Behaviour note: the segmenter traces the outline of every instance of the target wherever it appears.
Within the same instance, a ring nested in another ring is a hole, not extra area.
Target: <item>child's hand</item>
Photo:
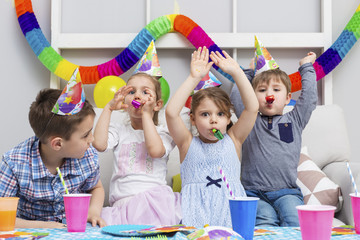
[[[249,65],[249,69],[255,70],[255,58],[252,58],[252,59]]]
[[[215,64],[220,67],[223,71],[228,73],[233,76],[234,75],[235,75],[237,71],[241,70],[241,69],[238,63],[228,54],[224,51],[222,52],[224,55],[223,57],[217,50],[216,53],[214,52],[211,53],[210,57]]]
[[[119,110],[124,109],[128,107],[128,105],[124,103],[125,96],[132,90],[132,87],[130,86],[123,86],[125,87],[121,87],[114,95],[114,97],[108,104],[108,106],[111,111],[115,110]]]
[[[313,52],[309,52],[307,55],[307,56],[300,60],[299,65],[300,63],[300,66],[306,63],[310,63],[314,64],[314,63],[316,59],[316,54]]]
[[[190,75],[194,78],[198,78],[202,79],[209,72],[213,62],[208,62],[209,58],[209,50],[204,46],[203,48],[199,47],[192,55],[192,57],[190,69]]]
[[[149,96],[150,97],[146,100],[142,100],[141,103],[143,112],[151,113],[154,111],[154,107],[156,103],[156,95],[151,89],[147,88],[146,87],[145,91]]]
[[[96,227],[98,224],[100,228],[105,227],[107,225],[104,219],[103,219],[99,216],[90,216],[89,214],[87,221],[87,222],[91,223],[92,227]]]

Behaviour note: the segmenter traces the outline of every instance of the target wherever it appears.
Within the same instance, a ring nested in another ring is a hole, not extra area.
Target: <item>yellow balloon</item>
[[[126,83],[122,78],[115,76],[106,76],[98,81],[94,89],[94,99],[95,103],[98,108],[104,108],[108,102],[112,99],[113,99],[114,95],[118,89],[126,85]]]

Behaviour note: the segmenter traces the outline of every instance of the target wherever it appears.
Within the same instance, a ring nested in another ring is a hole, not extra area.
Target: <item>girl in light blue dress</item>
[[[170,101],[166,109],[166,118],[169,131],[178,147],[180,152],[182,186],[181,197],[183,218],[182,223],[188,226],[194,226],[200,228],[207,224],[214,226],[221,226],[232,227],[229,205],[229,192],[221,177],[218,167],[222,167],[235,197],[246,196],[240,181],[240,168],[241,148],[243,143],[253,127],[257,114],[259,105],[252,87],[244,73],[236,61],[223,51],[223,55],[218,52],[209,54],[207,47],[200,48],[192,54],[190,75],[177,91]],[[224,71],[231,75],[238,87],[244,103],[245,108],[235,125],[231,124],[231,111],[233,107],[227,94],[219,88],[213,87],[202,90],[194,94],[192,98],[190,118],[192,124],[198,130],[198,136],[194,137],[180,117],[181,110],[190,94],[200,81],[209,71],[214,63]],[[222,132],[223,138],[217,138],[213,131]],[[210,57],[212,61],[208,62]]]

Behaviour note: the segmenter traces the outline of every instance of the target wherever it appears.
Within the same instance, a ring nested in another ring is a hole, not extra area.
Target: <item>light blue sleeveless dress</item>
[[[235,197],[247,196],[240,180],[241,165],[233,142],[229,135],[225,134],[223,139],[215,143],[204,143],[197,137],[193,138],[186,156],[180,168],[182,184],[181,197],[182,212],[183,216],[182,223],[188,226],[193,226],[201,229],[206,224],[214,226],[219,226],[232,227],[229,205],[229,192],[226,185],[223,181],[218,166],[222,168],[233,192]]]

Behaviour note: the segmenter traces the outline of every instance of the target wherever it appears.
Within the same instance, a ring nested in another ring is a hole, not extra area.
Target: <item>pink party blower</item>
[[[297,207],[299,220],[302,240],[331,240],[332,225],[334,214],[336,208],[334,206],[324,205],[301,205]]]
[[[134,107],[135,108],[137,109],[138,108],[141,106],[141,103],[134,100],[133,99],[132,104]]]
[[[351,193],[350,195],[351,199],[352,209],[354,222],[356,234],[360,234],[360,195],[359,195],[355,193]]]
[[[68,232],[85,232],[86,228],[88,213],[89,206],[91,195],[92,194],[65,194],[64,196],[63,194],[65,208],[66,220],[67,228]]]

